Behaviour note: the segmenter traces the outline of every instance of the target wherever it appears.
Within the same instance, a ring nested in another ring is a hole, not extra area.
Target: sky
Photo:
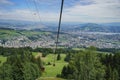
[[[63,11],[62,22],[84,22],[101,23],[107,23],[116,22],[120,22],[120,0],[64,0],[64,7]],[[59,18],[60,7],[61,5],[61,0],[0,0],[0,19],[9,20],[15,20],[32,21],[49,22],[58,22]]]

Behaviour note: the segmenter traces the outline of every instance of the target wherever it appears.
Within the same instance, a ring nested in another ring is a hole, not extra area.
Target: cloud
[[[19,20],[32,21],[41,21],[39,20],[44,21],[57,21],[59,17],[57,16],[60,15],[53,12],[45,13],[47,12],[40,12],[40,14],[36,13],[35,11],[24,9],[25,10],[22,9],[20,10],[15,10],[11,12],[5,12],[7,11],[2,12],[4,11],[0,12],[1,17],[0,15],[0,19],[8,19]],[[40,15],[40,19],[39,16],[38,15]]]
[[[0,0],[0,5],[13,5],[14,3],[8,0]]]
[[[79,1],[78,4],[70,8],[64,9],[63,18],[64,21],[70,20],[73,21],[86,22],[84,21],[89,22],[120,22],[120,13],[119,15],[120,11],[120,4],[119,6],[120,0],[115,0],[117,1],[113,0],[91,0],[91,3],[90,0],[88,1],[92,4],[84,5],[82,3],[84,3],[86,1],[86,2],[89,0],[85,0],[85,1],[82,1],[82,2],[81,5]]]
[[[120,22],[120,4],[119,6],[120,0],[70,0],[71,2],[68,1],[68,0],[64,0],[66,1],[64,5],[64,8],[62,20],[64,22],[95,22],[99,23],[110,22]],[[11,11],[7,12],[8,11],[1,11],[0,9],[0,19],[6,19],[23,20],[36,21],[40,21],[37,13],[35,10],[25,9],[21,8],[23,9],[15,9]],[[58,11],[54,11],[52,8],[48,7],[47,8],[47,12],[43,10],[44,11],[40,10],[40,14],[39,14],[42,21],[52,21],[56,22],[57,21],[58,23],[59,16],[59,12],[58,14],[59,9],[56,10]],[[48,5],[60,7],[60,6],[54,4],[59,3],[60,2],[56,2],[59,0],[54,1],[56,0],[51,0],[51,3],[48,3]],[[47,1],[50,2],[50,0],[38,0],[41,1],[41,5],[43,3],[45,4]],[[7,0],[1,0],[1,2],[4,1],[9,1]],[[44,7],[46,6],[41,6]],[[67,4],[67,8],[66,6]]]

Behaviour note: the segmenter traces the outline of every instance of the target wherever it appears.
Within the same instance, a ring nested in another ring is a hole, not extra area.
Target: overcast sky
[[[92,22],[97,23],[120,22],[120,0],[63,0],[65,1],[64,4],[63,16],[62,21],[65,22]],[[43,22],[47,21],[47,22],[51,21],[55,22],[58,21],[60,9],[61,0],[0,0],[0,19],[13,20],[18,20],[35,21],[43,21]]]

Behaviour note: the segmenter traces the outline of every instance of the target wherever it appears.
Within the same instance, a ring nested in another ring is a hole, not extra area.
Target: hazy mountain
[[[114,23],[105,23],[101,24],[93,23],[62,23],[61,27],[61,31],[66,31],[64,32],[68,31],[70,32],[71,31],[75,31],[90,32],[109,32],[120,33],[120,23],[118,22]],[[0,22],[0,28],[10,28],[15,29],[22,30],[26,29],[24,30],[36,30],[51,31],[57,31],[58,25],[57,21],[56,23],[54,22],[55,23],[51,22],[46,22],[42,23],[36,22],[20,21],[13,21],[15,20],[11,21],[7,20],[8,21],[2,20]]]
[[[110,23],[109,26],[108,25],[103,25],[103,24],[96,24],[96,23],[87,23],[88,24],[76,25],[78,27],[71,29],[71,31],[82,31],[82,32],[114,32],[114,33],[120,33],[120,26],[118,25],[117,26],[112,25],[110,26]],[[69,30],[70,30],[70,29]]]
[[[100,32],[107,32],[108,29],[105,28],[105,26],[97,24],[91,23],[86,23],[88,24],[83,24],[85,25],[81,26],[74,29],[87,32],[97,32],[95,31]]]

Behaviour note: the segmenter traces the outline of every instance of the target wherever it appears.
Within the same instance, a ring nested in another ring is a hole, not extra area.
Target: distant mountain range
[[[116,33],[120,33],[120,22],[115,22],[117,23],[113,22],[115,23],[105,23],[101,24],[93,23],[62,23],[61,27],[61,31],[70,31],[68,32],[73,31],[74,33],[74,31],[89,32],[109,32]],[[14,29],[25,30],[23,29],[31,30],[35,30],[39,29],[37,30],[50,31],[57,31],[58,25],[57,23],[53,23],[49,22],[49,23],[47,22],[43,24],[42,24],[38,22],[34,23],[36,22],[30,22],[26,21],[28,22],[24,21],[26,22],[22,21],[8,21],[10,20],[6,21],[2,20],[0,22],[0,28],[9,28]]]
[[[79,25],[75,28],[71,30],[73,31],[77,31],[90,32],[107,32],[120,33],[120,26],[112,26],[114,25],[111,26],[98,24],[92,23],[88,23],[83,25],[81,25],[83,26]]]

